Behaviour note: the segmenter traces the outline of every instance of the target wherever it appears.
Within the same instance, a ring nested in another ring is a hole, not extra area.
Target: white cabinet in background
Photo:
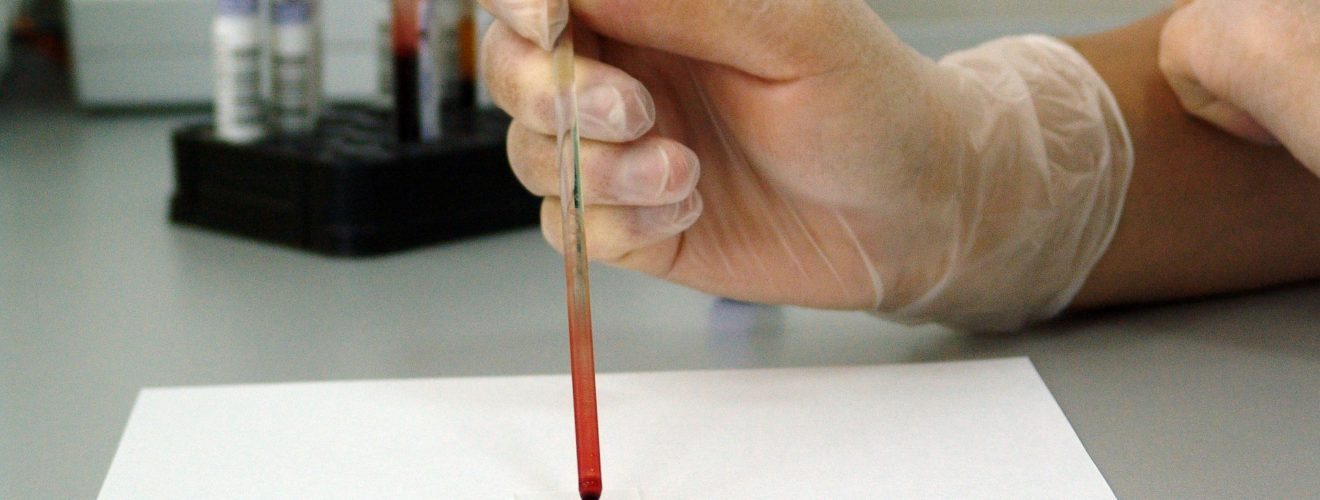
[[[216,0],[67,0],[78,101],[85,106],[113,106],[203,104],[210,101],[211,81],[209,25]],[[898,35],[928,56],[936,56],[1002,35],[1031,32],[1064,35],[1080,34],[1116,26],[1169,6],[1169,0],[868,0]],[[323,0],[325,87],[329,100],[362,99],[372,94],[375,83],[376,48],[371,14],[381,0]]]
[[[81,106],[116,107],[143,105],[203,104],[210,101],[212,92],[210,25],[215,8],[215,0],[68,0],[67,6],[77,97]],[[374,90],[376,79],[376,44],[373,14],[380,0],[324,0],[322,12],[325,92],[331,100],[368,98]]]

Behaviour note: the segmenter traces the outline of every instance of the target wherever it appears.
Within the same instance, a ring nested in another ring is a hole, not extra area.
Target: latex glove
[[[905,322],[938,321],[974,329],[1011,329],[1065,308],[1108,243],[1118,219],[1131,165],[1131,149],[1111,94],[1079,54],[1055,40],[1041,37],[1009,41],[935,64],[900,42],[862,0],[777,2],[754,0],[581,0],[572,3],[576,37],[587,237],[590,257],[727,297],[749,301],[874,311]],[[498,19],[483,42],[483,71],[495,102],[515,118],[509,133],[509,156],[516,174],[531,192],[545,197],[541,227],[551,244],[561,249],[550,54],[546,53],[562,3],[544,0],[482,0]]]
[[[1162,36],[1160,64],[1172,87],[1189,112],[1241,137],[1264,143],[1282,142],[1303,163],[1320,175],[1320,88],[1316,87],[1320,74],[1320,0],[1182,0],[1180,9],[1169,19]]]

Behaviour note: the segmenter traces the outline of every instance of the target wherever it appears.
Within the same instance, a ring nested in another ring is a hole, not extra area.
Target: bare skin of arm
[[[1117,30],[1069,40],[1108,83],[1115,94],[1129,126],[1135,149],[1135,167],[1121,223],[1109,249],[1098,263],[1071,308],[1089,309],[1120,304],[1157,301],[1243,291],[1320,278],[1320,180],[1282,148],[1255,145],[1227,134],[1185,113],[1157,66],[1160,32],[1168,17],[1168,12]]]

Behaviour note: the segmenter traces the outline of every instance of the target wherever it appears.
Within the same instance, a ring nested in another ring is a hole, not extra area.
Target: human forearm
[[[1114,31],[1069,41],[1087,58],[1112,89],[1128,122],[1135,149],[1136,163],[1121,223],[1108,251],[1096,266],[1073,304],[1073,309],[1163,300],[1245,290],[1320,277],[1320,180],[1282,149],[1252,145],[1221,132],[1186,114],[1159,71],[1157,57],[1160,31],[1167,17],[1166,13]]]

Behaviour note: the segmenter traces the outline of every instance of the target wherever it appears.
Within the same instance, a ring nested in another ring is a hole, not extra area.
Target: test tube
[[[444,123],[446,116],[461,117],[463,113],[445,113],[441,110],[465,110],[472,107],[474,99],[475,56],[476,48],[474,4],[471,0],[394,0],[392,32],[394,99],[397,128],[401,142],[432,142],[439,139],[450,124]]]
[[[418,4],[418,18],[420,25],[417,58],[417,102],[419,126],[418,139],[422,142],[434,142],[440,140],[442,121],[441,107],[443,98],[442,85],[445,80],[443,72],[446,68],[445,61],[448,37],[446,8],[450,2],[444,0],[421,0]]]
[[[423,124],[423,140],[437,140],[442,134],[459,130],[470,125],[467,112],[473,107],[476,41],[474,14],[475,6],[472,0],[423,0],[429,4],[423,22],[426,26],[427,38],[421,49],[424,53],[419,59],[419,92],[428,99],[421,104]]]
[[[375,14],[377,50],[377,86],[374,98],[372,102],[374,108],[381,110],[387,110],[392,108],[394,103],[394,86],[393,49],[391,30],[391,14],[393,0],[375,0],[376,9]]]
[[[475,106],[479,109],[487,109],[495,107],[491,96],[489,90],[479,72],[475,71],[475,65],[474,63],[475,97]],[[483,8],[478,8],[476,17],[477,25],[477,31],[476,38],[479,47],[479,41],[484,38],[485,34],[494,21],[494,17],[490,12]]]
[[[454,66],[448,74],[449,80],[446,85],[449,89],[446,95],[450,109],[469,110],[475,105],[476,60],[478,40],[477,35],[476,6],[474,0],[448,0],[457,4],[458,10],[453,22],[454,30],[452,37],[455,53],[448,59]]]
[[[215,80],[214,98],[215,130],[216,137],[222,140],[241,143],[256,141],[265,135],[266,131],[262,115],[260,62],[261,50],[260,29],[261,23],[257,0],[218,0],[216,14],[212,27],[212,34]]]
[[[319,6],[317,0],[271,0],[271,76],[272,86],[271,99],[272,123],[278,132],[286,134],[306,134],[314,131],[320,114],[321,98],[321,64]]]
[[[417,142],[420,136],[418,105],[418,65],[419,25],[418,12],[420,8],[419,0],[393,0],[391,31],[393,68],[395,129],[401,143]]]

